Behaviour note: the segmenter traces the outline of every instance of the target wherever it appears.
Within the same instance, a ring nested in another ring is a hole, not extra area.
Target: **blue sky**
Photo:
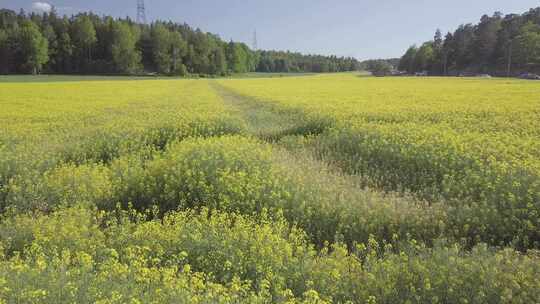
[[[396,57],[401,55],[409,45],[431,39],[436,29],[440,27],[443,32],[454,29],[461,23],[477,22],[482,15],[500,11],[504,13],[522,13],[530,8],[540,6],[540,1],[535,0],[286,0],[146,0],[147,16],[150,20],[161,19],[187,23],[202,30],[219,34],[223,39],[241,41],[251,44],[254,29],[257,30],[259,48],[299,51],[307,53],[330,54],[356,57],[360,59]],[[61,13],[71,14],[80,11],[93,11],[99,14],[109,14],[115,16],[136,16],[136,0],[51,0],[45,1],[55,5]],[[31,10],[34,1],[20,0],[0,0],[0,7],[6,8]]]

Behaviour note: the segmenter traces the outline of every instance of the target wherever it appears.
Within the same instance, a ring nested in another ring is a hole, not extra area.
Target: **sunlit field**
[[[358,78],[351,74],[275,80],[221,81],[223,85],[241,94],[250,96],[262,102],[271,103],[289,111],[301,111],[304,122],[325,130],[321,135],[313,138],[312,143],[320,157],[332,159],[347,172],[364,176],[370,181],[370,185],[387,190],[410,191],[429,201],[444,201],[460,219],[460,236],[484,241],[496,245],[513,244],[522,248],[537,248],[540,244],[540,85],[536,82],[509,80],[443,78]]]
[[[246,79],[164,79],[50,78],[0,77],[0,303],[476,303],[536,303],[540,297],[540,86],[537,82],[497,79],[429,78],[378,78],[346,73],[285,77],[257,75]]]

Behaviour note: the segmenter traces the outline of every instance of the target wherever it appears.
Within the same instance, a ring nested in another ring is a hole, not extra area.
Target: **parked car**
[[[409,74],[405,71],[402,71],[394,70],[391,72],[391,76],[406,76]]]
[[[534,80],[540,80],[540,76],[536,74],[530,73],[524,73],[520,75],[519,78],[523,79]]]

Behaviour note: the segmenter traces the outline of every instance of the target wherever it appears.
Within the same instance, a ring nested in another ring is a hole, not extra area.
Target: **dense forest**
[[[92,13],[83,13],[73,16],[60,16],[55,12],[40,14],[10,11],[6,9],[0,9],[0,74],[30,73],[67,74],[132,74],[155,73],[166,75],[223,75],[255,71],[262,72],[336,72],[356,70],[359,63],[353,58],[340,58],[333,56],[302,55],[298,53],[271,51],[253,51],[245,43],[229,42],[223,41],[219,36],[192,28],[188,25],[170,22],[156,21],[149,25],[137,24],[128,18],[118,19],[108,16],[99,16]]]
[[[523,14],[511,14],[507,15],[497,12],[491,16],[483,15],[477,25],[467,24],[462,25],[453,33],[449,32],[443,37],[441,31],[437,30],[433,40],[426,42],[420,46],[411,46],[402,57],[398,69],[411,73],[426,71],[433,75],[451,75],[481,73],[487,73],[502,76],[514,76],[523,73],[540,73],[540,6]]]

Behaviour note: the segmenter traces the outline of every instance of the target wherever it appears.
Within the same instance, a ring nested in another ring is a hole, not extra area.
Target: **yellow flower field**
[[[243,79],[85,79],[63,77],[57,82],[17,80],[0,83],[0,303],[464,303],[536,303],[540,297],[540,146],[540,84],[532,82],[496,79],[412,78],[370,78],[346,73],[300,77]]]
[[[479,237],[484,241],[496,244],[516,243],[524,247],[538,247],[540,243],[540,87],[536,82],[500,79],[422,78],[383,78],[361,77],[354,74],[340,74],[283,79],[221,80],[222,85],[240,94],[250,96],[264,103],[273,103],[284,109],[304,112],[304,120],[326,121],[326,133],[316,139],[315,144],[321,156],[339,162],[344,169],[350,172],[367,176],[374,186],[390,190],[409,190],[430,201],[445,200],[460,212],[461,207],[475,209],[466,221],[472,237]]]

